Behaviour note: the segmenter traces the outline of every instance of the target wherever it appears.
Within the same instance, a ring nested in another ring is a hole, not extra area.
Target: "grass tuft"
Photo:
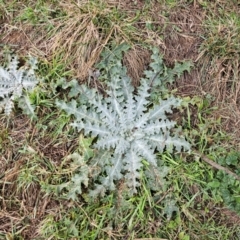
[[[56,54],[64,53],[64,57],[63,60],[67,67],[74,70],[76,77],[85,80],[89,73],[89,71],[98,60],[103,49],[109,42],[114,40],[117,44],[123,41],[130,43],[137,40],[139,35],[134,27],[128,23],[132,20],[123,12],[121,12],[115,6],[103,1],[80,1],[82,2],[77,4],[73,3],[68,4],[61,3],[60,5],[67,13],[65,17],[60,21],[56,19],[54,28],[50,33],[51,36],[49,40],[49,52],[53,57]]]

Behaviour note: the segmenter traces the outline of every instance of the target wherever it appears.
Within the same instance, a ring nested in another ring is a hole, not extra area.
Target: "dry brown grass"
[[[200,36],[203,31],[202,23],[205,17],[205,13],[199,5],[195,6],[190,4],[188,7],[177,7],[171,11],[169,18],[169,22],[166,27],[164,31],[164,36],[165,36],[164,40],[165,46],[164,52],[166,60],[171,64],[176,61],[180,61],[189,59],[195,62],[198,55],[198,51],[202,41],[201,36]]]
[[[50,32],[46,32],[47,23],[33,26],[32,24],[24,24],[18,23],[13,25],[11,21],[4,23],[1,29],[2,36],[1,41],[9,46],[17,52],[23,55],[29,53],[47,61],[51,61],[57,56],[61,56],[66,68],[72,71],[73,75],[81,80],[86,80],[90,70],[99,59],[100,54],[106,45],[111,41],[118,43],[125,42],[132,44],[135,40],[137,43],[140,38],[141,33],[135,30],[131,24],[132,16],[130,15],[123,16],[117,11],[118,3],[111,1],[97,1],[93,3],[86,0],[78,3],[70,1],[60,2],[58,7],[67,14],[59,19],[52,19],[48,21],[52,26]]]
[[[227,132],[236,140],[235,144],[240,150],[240,144],[238,140],[240,136],[240,113],[239,109],[240,97],[239,67],[240,67],[238,58],[232,59],[225,59],[220,57],[217,59],[213,59],[209,60],[208,64],[203,71],[205,71],[202,76],[204,75],[206,77],[204,82],[202,82],[202,88],[205,93],[211,95],[215,99],[213,104],[218,107],[214,114],[217,118],[221,117],[223,129]]]
[[[52,36],[49,40],[48,47],[49,47],[47,55],[50,56],[64,52],[63,59],[66,65],[71,69],[75,69],[77,73],[77,77],[81,79],[85,79],[88,75],[88,71],[97,61],[102,50],[112,36],[115,30],[115,26],[112,27],[107,35],[100,34],[98,27],[93,23],[93,19],[99,14],[98,9],[92,9],[92,12],[81,13],[81,9],[82,5],[87,4],[83,2],[78,6],[66,4],[61,4],[63,8],[67,7],[68,17],[56,24],[52,34]],[[109,10],[107,8],[106,11],[101,13],[101,14],[105,15],[109,14]]]
[[[117,43],[126,42],[133,46],[131,52],[126,55],[125,62],[129,68],[129,73],[135,82],[139,76],[142,76],[142,71],[149,62],[149,53],[139,45],[143,43],[160,46],[164,45],[161,37],[154,30],[146,29],[145,22],[148,17],[144,16],[135,19],[136,15],[135,10],[143,11],[144,5],[140,0],[139,4],[113,1],[112,0],[91,2],[86,0],[76,3],[70,1],[60,2],[58,8],[67,13],[59,19],[49,19],[48,23],[39,24],[34,26],[28,23],[21,24],[21,23],[12,24],[11,20],[4,23],[1,30],[2,36],[1,40],[4,44],[8,44],[15,51],[25,56],[28,53],[50,62],[57,57],[61,55],[61,60],[67,69],[71,71],[74,76],[82,81],[86,80],[89,74],[89,71],[98,60],[101,53],[105,46],[113,41]],[[164,25],[163,18],[155,13],[159,7],[153,7],[152,14],[156,15],[156,24]],[[46,31],[47,24],[51,25],[51,31]]]
[[[75,73],[77,70],[77,77],[83,80],[89,75],[89,71],[99,59],[100,54],[106,45],[111,41],[115,41],[116,43],[120,43],[123,41],[134,45],[134,42],[138,43],[140,36],[144,34],[137,31],[130,23],[132,20],[132,12],[123,19],[117,15],[116,8],[121,4],[114,1],[105,1],[106,7],[100,10],[98,5],[91,5],[91,8],[87,9],[87,1],[83,1],[77,5],[73,4],[68,5],[61,4],[65,10],[67,7],[68,16],[65,20],[58,24],[56,26],[49,42],[49,55],[63,51],[64,53],[64,61],[70,69],[74,69]],[[146,59],[142,60],[140,59],[147,55],[146,50],[142,50],[138,47],[133,47],[133,49],[129,55],[132,54],[131,58],[126,56],[125,60],[128,62],[130,68],[128,72],[132,72],[132,76],[136,79],[142,71],[146,62]],[[105,23],[109,26],[104,27]]]
[[[59,165],[63,159],[74,146],[74,143],[71,144],[71,148],[68,148],[63,136],[59,136],[59,139],[53,139],[36,126],[25,116],[18,115],[12,118],[9,123],[3,118],[0,119],[0,127],[1,125],[0,137],[1,142],[0,157],[0,234],[6,234],[10,240],[15,235],[20,235],[25,239],[34,239],[38,234],[39,225],[42,219],[53,209],[57,209],[58,204],[51,196],[47,196],[41,189],[39,181],[47,181],[47,177],[55,174],[48,169],[49,164],[55,166]]]
[[[199,51],[198,61],[200,66],[199,71],[201,79],[202,90],[207,94],[210,94],[215,100],[213,104],[219,108],[214,114],[222,119],[222,123],[223,129],[229,133],[235,140],[235,145],[239,148],[240,126],[240,113],[239,109],[240,97],[240,84],[239,80],[240,74],[240,66],[239,62],[240,52],[240,47],[239,40],[240,30],[237,16],[239,16],[240,10],[240,6],[230,1],[218,1],[211,4],[211,10],[208,14],[208,17],[205,22],[206,25],[205,30],[205,38]]]
[[[134,31],[130,32],[128,21],[129,21],[128,17],[125,19],[118,19],[116,7],[116,2],[114,5],[105,0],[102,5],[96,4],[97,5],[91,4],[89,5],[88,1],[82,1],[77,4],[70,3],[60,3],[60,5],[67,13],[67,17],[54,23],[54,30],[50,33],[51,37],[48,40],[46,51],[46,55],[50,58],[57,54],[61,54],[63,56],[63,60],[67,67],[75,73],[75,76],[81,80],[85,80],[89,76],[89,71],[98,60],[101,53],[105,46],[111,41],[115,41],[116,43],[127,42],[131,44],[133,41],[139,38],[138,33]]]
[[[221,8],[238,15],[240,11],[240,7],[235,4],[228,5],[227,1],[212,2],[212,10],[204,9],[197,3],[183,7],[179,6],[172,10],[169,17],[169,23],[166,23],[166,27],[164,31],[164,44],[162,49],[166,62],[171,66],[174,62],[189,59],[195,63],[195,67],[190,74],[186,74],[178,80],[176,85],[178,89],[178,93],[183,96],[189,96],[198,95],[205,99],[207,95],[216,100],[211,104],[219,109],[212,112],[212,117],[216,119],[222,118],[222,129],[229,133],[235,139],[234,144],[239,148],[240,126],[240,114],[239,107],[240,95],[239,71],[240,67],[239,62],[240,51],[239,53],[240,46],[237,39],[240,33],[239,28],[234,21],[230,19],[224,20],[221,19]],[[220,17],[213,21],[209,19],[212,13]],[[201,36],[206,36],[204,40]]]
[[[141,77],[143,77],[144,73],[150,61],[151,54],[150,54],[149,50],[137,46],[127,52],[124,56],[123,60],[123,64],[127,67],[129,77],[130,76],[131,77],[133,85],[135,86],[139,86]]]

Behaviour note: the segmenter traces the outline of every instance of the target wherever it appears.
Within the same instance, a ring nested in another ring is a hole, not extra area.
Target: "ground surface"
[[[24,64],[24,59],[29,53],[40,59],[38,74],[46,80],[46,84],[36,98],[38,121],[33,121],[16,109],[9,120],[1,113],[0,118],[0,239],[185,239],[240,239],[240,197],[240,181],[229,179],[227,174],[220,175],[218,165],[223,165],[239,176],[240,172],[239,148],[240,126],[239,96],[240,84],[239,80],[240,30],[240,7],[237,1],[166,1],[111,1],[81,1],[77,4],[72,1],[25,1],[21,2],[15,1],[0,1],[0,57],[3,64],[7,53],[19,54]],[[166,163],[173,169],[168,180],[172,184],[162,199],[158,199],[143,188],[138,195],[128,200],[126,206],[120,201],[121,183],[118,193],[114,193],[93,203],[89,202],[86,196],[79,197],[79,201],[64,200],[50,186],[60,184],[72,174],[64,164],[63,159],[79,147],[79,137],[65,124],[71,120],[54,108],[53,103],[56,96],[50,91],[51,83],[63,77],[70,79],[75,78],[81,83],[88,81],[89,69],[94,69],[95,64],[100,60],[100,53],[113,42],[119,43],[126,42],[132,46],[131,50],[125,54],[123,62],[132,78],[134,86],[138,86],[143,73],[151,61],[149,45],[158,47],[162,54],[167,67],[173,67],[176,62],[191,60],[194,66],[189,73],[184,73],[170,88],[177,95],[185,99],[192,99],[185,110],[177,113],[175,117],[179,123],[187,126],[185,131],[195,150],[219,164],[216,166],[207,164],[203,157],[192,154],[174,158]],[[170,196],[176,201],[180,212],[169,220],[162,212],[161,202]],[[226,159],[230,160],[230,164],[224,164]]]

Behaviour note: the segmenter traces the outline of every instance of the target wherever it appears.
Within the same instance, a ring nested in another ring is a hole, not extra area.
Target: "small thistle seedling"
[[[23,111],[26,114],[32,117],[35,117],[34,110],[34,106],[31,105],[30,100],[27,95],[23,93],[24,89],[28,91],[33,89],[39,81],[36,77],[34,71],[38,67],[36,66],[37,62],[33,57],[29,58],[28,63],[29,67],[23,67],[19,68],[19,61],[17,56],[14,56],[6,68],[0,67],[0,111],[4,111],[7,116],[9,116],[14,106],[14,100],[18,100],[19,106]]]
[[[127,75],[126,67],[123,67],[120,59],[115,58],[114,62],[110,65],[109,76],[110,80],[107,84],[106,97],[98,93],[96,89],[90,89],[85,86],[79,86],[76,81],[68,83],[65,87],[72,86],[70,93],[71,95],[78,92],[80,96],[77,100],[73,99],[67,103],[64,101],[57,101],[57,106],[64,110],[68,115],[74,115],[76,120],[71,125],[80,131],[84,130],[85,135],[93,137],[97,139],[93,147],[104,152],[105,155],[101,162],[92,159],[93,163],[99,166],[102,174],[99,175],[95,188],[91,193],[92,196],[103,195],[106,190],[112,190],[116,189],[116,182],[123,179],[129,188],[131,193],[136,193],[139,186],[140,171],[143,166],[143,158],[152,166],[158,168],[156,152],[161,153],[166,150],[172,153],[174,149],[178,151],[190,149],[190,144],[183,138],[173,131],[176,123],[168,119],[166,113],[172,114],[172,107],[178,107],[181,101],[174,97],[170,97],[166,100],[162,100],[156,105],[151,106],[150,97],[151,83],[156,74],[154,69],[147,72],[147,77],[143,79],[136,95],[131,84],[131,80]],[[155,58],[155,66],[162,64],[162,58]],[[84,174],[83,182],[88,182]],[[85,96],[85,100],[83,102],[83,96]]]

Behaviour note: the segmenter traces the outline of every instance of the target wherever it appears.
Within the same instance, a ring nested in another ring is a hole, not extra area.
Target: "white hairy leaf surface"
[[[143,166],[142,161],[143,159],[153,166],[157,167],[157,159],[156,152],[162,152],[166,150],[173,151],[190,150],[190,145],[185,139],[174,135],[172,132],[176,124],[174,121],[169,120],[167,114],[172,114],[172,108],[178,107],[181,101],[175,97],[171,97],[159,101],[158,104],[153,104],[150,97],[150,93],[153,75],[156,75],[156,71],[163,71],[162,62],[154,52],[154,62],[151,66],[154,70],[147,71],[147,76],[141,80],[141,84],[135,92],[130,80],[126,73],[126,69],[121,64],[120,60],[117,58],[111,68],[108,64],[107,76],[109,77],[105,97],[99,97],[99,93],[91,94],[91,98],[83,104],[79,101],[73,100],[68,103],[61,101],[57,101],[57,106],[76,118],[72,125],[80,131],[84,130],[84,134],[95,138],[94,148],[104,152],[108,152],[107,156],[101,159],[101,163],[96,159],[94,165],[100,164],[102,174],[100,174],[95,188],[91,193],[92,196],[99,194],[103,194],[107,190],[112,190],[116,188],[115,184],[117,180],[124,179],[131,192],[135,193],[139,185],[140,171]],[[86,91],[74,95],[87,96],[86,92],[89,91],[86,87],[81,87]],[[79,88],[74,81],[74,89],[81,89]]]
[[[36,67],[36,61],[32,57],[28,61],[29,67],[23,67],[19,68],[18,66],[19,62],[17,57],[15,56],[9,63],[6,68],[0,67],[0,96],[3,100],[0,101],[0,105],[4,110],[6,115],[10,115],[14,105],[13,101],[19,99],[19,105],[23,110],[23,112],[32,117],[35,117],[34,108],[31,104],[30,100],[27,95],[23,93],[23,90],[30,91],[36,86],[39,81],[36,77],[34,71]]]

